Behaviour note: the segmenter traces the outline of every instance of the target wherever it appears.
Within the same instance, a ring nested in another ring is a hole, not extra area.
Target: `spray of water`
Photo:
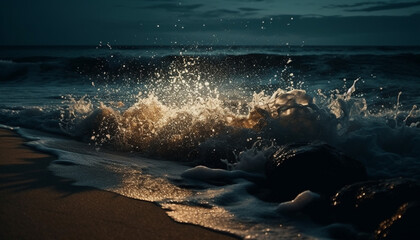
[[[313,141],[324,141],[353,153],[352,142],[358,131],[369,129],[375,133],[366,133],[365,136],[379,133],[371,129],[383,127],[387,129],[385,115],[369,113],[366,99],[353,96],[356,91],[356,84],[360,79],[354,80],[352,86],[342,93],[335,91],[328,96],[318,89],[318,95],[312,96],[302,89],[274,89],[267,91],[255,92],[250,96],[243,92],[243,96],[231,95],[230,91],[224,92],[214,79],[196,66],[198,58],[184,57],[173,61],[165,72],[157,72],[154,80],[142,86],[135,103],[122,108],[111,104],[100,103],[96,106],[85,97],[78,100],[69,97],[68,107],[61,112],[61,127],[64,132],[72,136],[80,138],[93,144],[99,148],[106,147],[126,151],[136,151],[157,157],[180,160],[194,160],[207,165],[258,172],[262,171],[264,162],[274,146],[292,142]],[[411,110],[407,117],[398,123],[400,93],[397,99],[397,105],[393,116],[396,129],[407,124],[408,119],[414,119],[416,107]],[[373,152],[389,148],[388,143],[376,142],[370,143]],[[372,157],[375,153],[367,154],[360,149],[360,156]],[[413,121],[410,126],[418,126]],[[408,154],[414,153],[409,149]]]

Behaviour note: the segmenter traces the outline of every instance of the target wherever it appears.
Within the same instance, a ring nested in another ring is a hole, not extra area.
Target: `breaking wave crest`
[[[270,94],[264,92],[254,93],[252,99],[247,102],[224,101],[222,97],[214,97],[198,98],[183,105],[172,104],[168,99],[162,100],[152,94],[145,97],[139,96],[138,101],[126,109],[121,102],[109,107],[102,103],[96,108],[92,102],[85,98],[77,100],[71,98],[69,106],[61,115],[60,126],[65,133],[89,142],[99,148],[103,147],[126,151],[138,151],[151,156],[182,161],[194,161],[212,167],[236,166],[238,168],[247,169],[249,164],[258,165],[259,160],[270,147],[292,142],[324,141],[345,151],[350,155],[367,163],[368,167],[371,159],[380,158],[376,161],[373,174],[383,174],[384,168],[395,169],[395,158],[406,158],[416,164],[417,147],[420,142],[418,127],[419,110],[414,106],[411,112],[402,118],[396,109],[373,114],[368,111],[365,99],[352,97],[357,79],[347,92],[341,94],[337,93],[328,97],[320,93],[313,98],[303,90],[296,89],[288,91],[279,89]],[[251,171],[257,171],[258,167],[253,166]],[[409,127],[407,119],[412,119]],[[409,168],[409,164],[400,166]],[[399,149],[404,145],[404,151]],[[413,170],[407,172],[410,176]],[[382,165],[379,170],[377,164]],[[395,140],[400,138],[402,142]]]

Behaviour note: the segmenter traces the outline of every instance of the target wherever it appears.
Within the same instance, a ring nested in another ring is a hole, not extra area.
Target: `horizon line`
[[[299,44],[279,45],[248,45],[246,44],[234,45],[218,44],[220,45],[202,44],[184,44],[170,45],[164,44],[160,45],[144,44],[137,44],[139,45],[131,44],[120,44],[116,45],[111,45],[111,49],[114,48],[137,48],[148,47],[165,48],[192,47],[222,47],[226,48],[231,47],[277,47],[281,48],[294,47],[420,47],[420,44],[416,45],[407,44],[401,45],[388,45],[358,44],[354,45],[346,44],[339,44],[335,45],[327,44],[312,44],[304,45]],[[67,44],[58,44],[54,45],[42,44],[30,44],[26,45],[22,44],[16,45],[0,45],[0,48],[16,48],[23,47],[21,48],[49,47],[90,47],[109,48],[106,44],[101,46],[97,45],[89,44],[77,44],[73,45]]]

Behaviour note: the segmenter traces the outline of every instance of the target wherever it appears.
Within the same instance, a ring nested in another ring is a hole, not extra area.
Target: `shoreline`
[[[168,216],[165,211],[153,203],[129,198],[113,193],[88,187],[72,186],[72,180],[55,176],[47,169],[51,161],[56,160],[55,156],[40,152],[24,145],[26,140],[13,131],[0,128],[0,239],[139,239],[223,239],[241,239],[236,236],[189,224],[177,223]]]

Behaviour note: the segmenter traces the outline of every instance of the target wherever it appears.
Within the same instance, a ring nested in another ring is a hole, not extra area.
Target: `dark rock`
[[[320,197],[320,198],[313,201],[303,208],[302,213],[303,213],[311,218],[314,222],[322,224],[328,224],[332,222],[333,218],[331,214],[331,208],[330,204],[329,199],[323,196]]]
[[[354,226],[347,224],[333,223],[321,228],[321,231],[326,233],[331,239],[348,240],[372,240],[372,236],[369,234],[358,231]]]
[[[273,197],[281,201],[293,199],[298,194],[306,190],[310,190],[317,193],[324,194],[329,196],[345,185],[366,180],[367,176],[365,168],[359,161],[350,158],[328,144],[322,143],[297,143],[281,146],[266,163],[266,176],[273,192]]]
[[[244,149],[254,147],[250,141],[246,146],[242,145],[246,142],[243,136],[251,137],[252,138],[256,138],[256,134],[251,131],[243,129],[238,129],[228,128],[224,129],[230,133],[228,134],[221,134],[207,139],[199,144],[196,149],[192,150],[188,155],[189,160],[195,160],[195,165],[203,165],[212,168],[219,168],[224,169],[228,168],[226,162],[231,164],[237,162],[237,154]]]
[[[414,180],[401,178],[395,178],[397,179],[378,180],[363,182],[343,187],[332,199],[332,210],[336,217],[336,221],[351,223],[356,225],[361,229],[367,231],[372,231],[377,228],[380,223],[387,219],[391,218],[402,205],[409,202],[420,201],[420,183]]]
[[[392,217],[380,223],[379,228],[375,232],[375,239],[382,240],[405,240],[420,239],[420,232],[418,228],[420,221],[420,202],[412,202],[403,204]]]
[[[207,142],[200,144],[197,149],[194,150],[189,153],[188,156],[191,159],[196,160],[196,165],[203,165],[211,168],[215,168],[226,169],[226,163],[220,160],[224,159],[230,163],[235,162],[236,157],[231,149],[235,149],[235,147],[225,141],[207,141]]]

